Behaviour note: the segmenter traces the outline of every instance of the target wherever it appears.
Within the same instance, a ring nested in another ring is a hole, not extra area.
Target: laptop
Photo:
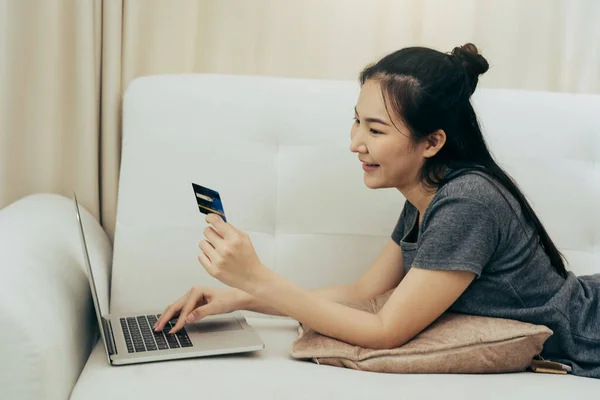
[[[249,326],[243,314],[238,311],[225,314],[209,316],[193,323],[188,323],[177,333],[167,334],[177,321],[173,319],[167,323],[162,332],[154,332],[152,327],[163,312],[140,312],[124,315],[112,315],[103,312],[99,303],[77,197],[74,191],[73,197],[84,259],[88,273],[88,278],[100,332],[109,365],[121,365],[189,358],[248,352],[264,349],[265,345],[254,329]]]

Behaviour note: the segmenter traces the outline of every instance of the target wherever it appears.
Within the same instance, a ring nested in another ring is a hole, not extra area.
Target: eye
[[[377,135],[380,134],[382,134],[382,132],[372,129],[370,129],[370,132]]]
[[[356,116],[354,117],[353,118],[355,124],[359,124],[360,122],[360,121]]]

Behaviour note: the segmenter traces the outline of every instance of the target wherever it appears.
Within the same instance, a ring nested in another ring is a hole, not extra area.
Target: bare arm
[[[394,348],[404,344],[433,322],[464,292],[475,276],[474,272],[435,270],[428,270],[413,267],[377,314],[359,310],[316,296],[278,275],[274,271],[263,269],[255,282],[247,286],[247,291],[266,303],[275,304],[282,313],[312,328],[323,335],[338,339],[351,344],[375,349]]]
[[[270,306],[264,302],[249,294],[238,289],[231,289],[239,292],[241,308],[240,309],[266,314],[280,316],[286,316],[275,308]],[[313,290],[311,292],[322,298],[337,302],[348,300],[354,297],[354,292],[353,288],[355,284],[344,285],[334,286]]]
[[[314,290],[310,292],[322,298],[336,302],[353,301],[363,301],[371,299],[392,289],[398,285],[404,276],[404,272],[401,249],[396,243],[390,240],[381,253],[364,275],[355,282],[350,284],[333,286]],[[242,309],[266,314],[284,316],[281,312],[274,308],[269,306],[255,297],[237,289],[233,289],[239,292]]]
[[[471,271],[449,270],[433,265],[425,269],[413,267],[401,281],[380,311],[375,314],[349,307],[315,294],[284,278],[260,263],[252,245],[248,234],[241,232],[214,214],[209,214],[206,221],[216,227],[216,232],[212,227],[204,233],[210,241],[204,240],[199,243],[203,252],[198,258],[202,265],[211,276],[232,287],[238,288],[251,295],[262,303],[277,309],[281,315],[286,315],[312,328],[323,335],[356,345],[371,348],[389,348],[401,346],[433,322],[459,297],[475,278],[476,273]],[[379,290],[386,286],[378,276],[374,280],[371,273],[371,279],[365,278],[364,282],[372,282]],[[429,247],[434,246],[445,239],[444,234],[437,238],[431,233]],[[371,289],[357,283],[357,290],[361,290],[360,295],[366,295]],[[479,255],[478,267],[487,263],[487,255]],[[488,247],[492,247],[494,240],[488,240]],[[459,218],[456,224],[464,222]],[[448,226],[443,222],[442,227]]]

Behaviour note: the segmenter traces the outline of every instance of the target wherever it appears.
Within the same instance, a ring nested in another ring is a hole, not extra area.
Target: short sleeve
[[[421,234],[418,241],[418,248],[412,266],[417,268],[441,270],[458,270],[474,272],[478,278],[492,258],[500,240],[499,226],[495,216],[487,206],[478,200],[466,197],[446,197],[435,201],[425,215],[421,228]]]
[[[405,228],[406,222],[406,217],[408,205],[408,201],[405,201],[402,211],[394,229],[391,236],[392,240],[398,244],[399,244],[404,235]]]

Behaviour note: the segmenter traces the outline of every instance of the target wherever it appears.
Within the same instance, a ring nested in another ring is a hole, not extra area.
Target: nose
[[[366,145],[365,145],[363,139],[362,141],[362,136],[360,133],[360,129],[357,128],[359,127],[353,127],[351,131],[351,137],[350,148],[351,152],[366,153],[367,151]]]

